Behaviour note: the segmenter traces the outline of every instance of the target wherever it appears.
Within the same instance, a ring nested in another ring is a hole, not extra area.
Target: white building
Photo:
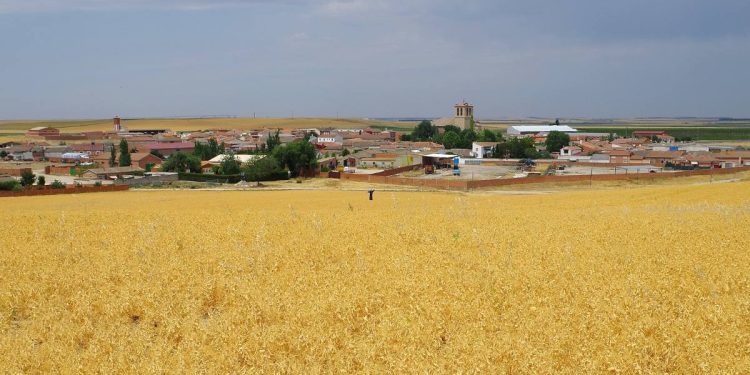
[[[547,134],[553,131],[557,131],[565,133],[575,133],[579,130],[567,126],[561,125],[533,125],[529,126],[521,125],[512,126],[507,129],[507,134],[517,136],[521,135],[534,134]]]
[[[234,159],[243,164],[247,163],[247,162],[261,159],[265,157],[265,155],[252,155],[234,154]],[[224,158],[229,155],[222,154],[215,157],[207,162],[213,165],[220,165]]]
[[[471,153],[474,158],[480,159],[492,157],[494,147],[499,143],[497,142],[472,142],[472,149]]]

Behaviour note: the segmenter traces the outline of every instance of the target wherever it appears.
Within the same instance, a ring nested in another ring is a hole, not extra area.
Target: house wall
[[[138,161],[137,164],[140,168],[145,169],[148,163],[149,164],[158,165],[162,164],[162,160],[159,158],[153,155],[149,154],[143,158]]]

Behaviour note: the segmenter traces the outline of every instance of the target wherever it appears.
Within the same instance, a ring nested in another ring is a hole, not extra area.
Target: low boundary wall
[[[33,188],[28,190],[14,191],[9,192],[7,191],[0,192],[0,197],[11,197],[34,196],[49,195],[70,194],[91,193],[124,191],[129,190],[129,185],[107,185],[109,186],[91,187],[74,187],[59,189],[48,188],[40,189]]]
[[[591,181],[631,181],[696,176],[723,175],[746,171],[750,171],[750,167],[687,171],[658,173],[601,174],[597,175],[551,176],[528,177],[513,179],[478,180],[417,179],[400,177],[371,175],[341,174],[341,179],[346,180],[379,184],[386,184],[406,186],[425,187],[448,190],[465,190],[525,184],[554,183],[582,182]]]

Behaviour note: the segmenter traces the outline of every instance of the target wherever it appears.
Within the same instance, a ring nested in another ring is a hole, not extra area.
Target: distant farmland
[[[246,130],[270,128],[282,128],[286,129],[301,128],[364,128],[372,126],[383,128],[408,126],[408,123],[358,119],[299,118],[190,118],[188,119],[123,119],[123,125],[132,130],[162,128],[177,131],[192,131],[214,129],[237,129]],[[31,128],[41,126],[60,128],[65,132],[93,131],[110,130],[112,126],[112,119],[102,120],[76,120],[54,121],[0,121],[0,133],[23,132]]]
[[[694,140],[746,140],[750,139],[750,127],[736,127],[732,128],[724,127],[663,127],[658,130],[663,130],[672,136],[678,138],[682,138],[689,137]],[[656,130],[652,127],[636,127],[632,128],[626,127],[579,127],[579,129],[587,132],[606,133],[611,133],[626,137],[630,136],[634,131],[643,131]]]

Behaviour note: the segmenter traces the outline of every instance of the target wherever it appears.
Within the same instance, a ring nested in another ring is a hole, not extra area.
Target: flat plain
[[[362,191],[147,191],[1,199],[3,218],[0,224],[0,366],[9,373],[133,372],[222,373],[236,372],[545,373],[744,373],[750,366],[750,219],[750,181],[688,186],[656,186],[617,190],[575,190],[533,195],[376,191],[374,202]]]

